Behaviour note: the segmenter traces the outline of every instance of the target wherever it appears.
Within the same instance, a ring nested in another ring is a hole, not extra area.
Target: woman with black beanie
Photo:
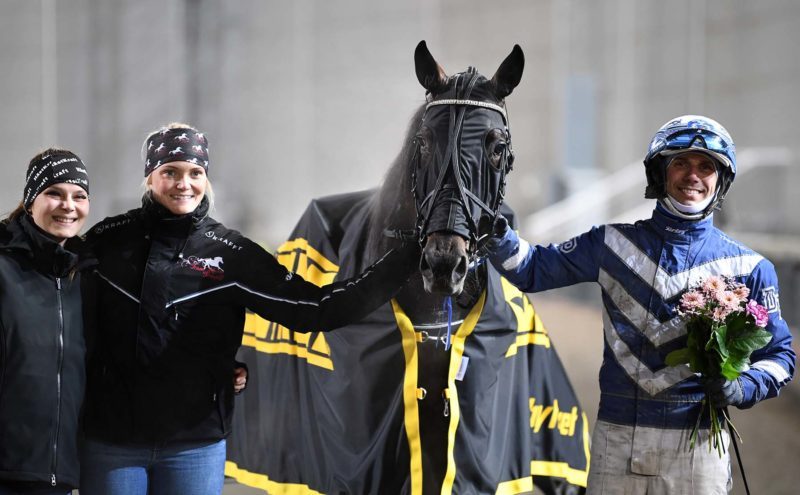
[[[319,287],[286,270],[273,256],[251,240],[210,218],[214,200],[208,176],[209,164],[207,137],[186,124],[171,124],[148,135],[143,146],[145,192],[141,207],[101,222],[88,232],[87,240],[98,259],[95,296],[85,298],[97,331],[97,350],[90,361],[86,411],[87,438],[82,463],[81,495],[220,494],[224,480],[225,440],[231,429],[233,386],[230,378],[236,352],[241,342],[246,309],[287,327],[302,332],[330,330],[364,317],[395,294],[410,275],[419,258],[419,246],[407,244],[391,251],[357,278]]]
[[[66,241],[77,236],[89,212],[88,178],[85,165],[70,151],[51,147],[36,155],[29,163],[22,203],[0,225],[0,495],[13,494],[61,495],[70,493],[79,481],[78,450],[78,427],[81,403],[84,395],[86,346],[83,327],[78,255],[64,248]]]

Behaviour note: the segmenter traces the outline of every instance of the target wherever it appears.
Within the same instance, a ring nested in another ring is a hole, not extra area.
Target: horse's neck
[[[432,294],[425,291],[423,285],[422,278],[417,272],[396,296],[397,302],[415,326],[425,326],[441,324],[447,324],[448,316],[445,296]],[[452,311],[451,321],[455,322],[462,320],[467,316],[477,300],[485,285],[485,272],[468,274],[467,290],[459,296],[452,297],[449,306]]]

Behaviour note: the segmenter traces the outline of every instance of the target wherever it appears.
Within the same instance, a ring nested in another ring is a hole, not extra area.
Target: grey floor
[[[223,495],[264,495],[264,491],[252,488],[242,485],[238,483],[232,479],[226,477],[226,481],[223,490]]]
[[[234,480],[226,477],[225,483],[223,489],[223,495],[264,495],[266,492],[252,488],[242,485],[238,483]],[[79,490],[73,491],[73,495],[79,495]]]

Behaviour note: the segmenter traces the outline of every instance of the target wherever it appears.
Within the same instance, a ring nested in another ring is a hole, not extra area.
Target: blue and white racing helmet
[[[711,213],[715,208],[719,208],[735,177],[736,171],[735,145],[729,133],[721,124],[707,117],[695,115],[685,115],[673,119],[665,124],[656,132],[651,141],[644,162],[647,179],[646,198],[660,199],[666,197],[666,167],[674,155],[686,152],[698,152],[706,154],[716,161],[718,174],[717,189],[714,199],[706,210],[706,214]]]

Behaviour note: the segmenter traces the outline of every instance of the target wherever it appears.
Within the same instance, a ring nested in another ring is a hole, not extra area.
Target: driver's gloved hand
[[[707,391],[709,403],[716,408],[723,408],[730,405],[735,406],[740,405],[744,400],[744,393],[743,388],[739,379],[730,380],[720,377],[721,378],[712,379],[705,382],[705,386]]]
[[[509,230],[508,220],[502,214],[498,213],[494,218],[488,215],[481,216],[478,227],[479,233],[479,237],[477,249],[480,256],[490,256],[495,253],[501,241],[506,235]]]

